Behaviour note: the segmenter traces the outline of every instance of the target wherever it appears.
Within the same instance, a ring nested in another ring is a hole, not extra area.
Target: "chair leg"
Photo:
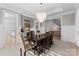
[[[35,47],[34,50],[34,56],[36,54],[35,51]]]
[[[20,48],[20,56],[22,56],[22,48]]]
[[[53,42],[52,40],[52,44],[53,46]]]
[[[38,57],[40,54],[40,52],[38,52]]]
[[[26,56],[26,50],[24,53],[24,56]]]
[[[36,47],[34,47],[34,54],[35,56],[35,51]],[[34,44],[35,46],[35,43]]]

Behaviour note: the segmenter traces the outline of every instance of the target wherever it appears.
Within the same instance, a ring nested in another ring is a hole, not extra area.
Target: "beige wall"
[[[74,25],[75,23],[75,13],[71,14],[65,15],[62,16],[62,25]]]

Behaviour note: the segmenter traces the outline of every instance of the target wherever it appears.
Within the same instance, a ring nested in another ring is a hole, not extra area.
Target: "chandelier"
[[[37,12],[36,15],[37,20],[40,22],[46,21],[45,20],[47,16],[46,12]],[[42,3],[39,4],[42,5]]]
[[[39,22],[43,22],[46,18],[46,16],[47,16],[45,12],[38,12],[37,14],[36,12],[36,17]]]

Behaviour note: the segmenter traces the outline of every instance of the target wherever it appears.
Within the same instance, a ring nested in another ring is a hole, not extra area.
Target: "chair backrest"
[[[49,31],[50,37],[52,40],[53,38],[53,31]]]
[[[25,43],[22,33],[21,36],[24,48],[25,48]]]
[[[30,31],[32,37],[36,36],[35,35],[35,32],[34,31]]]
[[[32,34],[30,34],[31,36],[31,40],[37,39],[36,38],[36,36],[34,31],[29,32]]]
[[[47,39],[49,36],[49,32],[46,32],[45,35]]]

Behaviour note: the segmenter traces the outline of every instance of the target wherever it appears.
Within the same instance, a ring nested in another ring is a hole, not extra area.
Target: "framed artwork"
[[[23,20],[25,21],[24,26],[26,27],[30,27],[29,20]]]

